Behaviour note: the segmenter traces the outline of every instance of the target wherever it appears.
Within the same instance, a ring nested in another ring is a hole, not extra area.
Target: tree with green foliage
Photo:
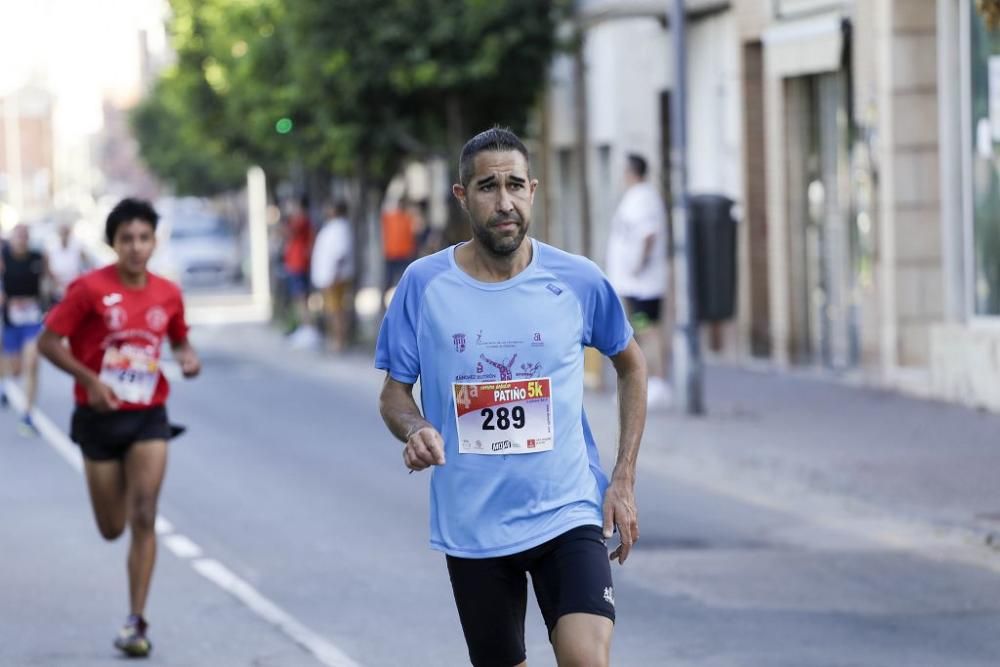
[[[468,134],[499,123],[523,133],[545,82],[548,65],[556,47],[555,28],[570,3],[564,0],[171,0],[170,34],[177,58],[133,116],[143,155],[155,173],[182,192],[231,184],[236,164],[260,164],[274,177],[285,178],[294,167],[312,173],[351,175],[377,188],[385,184],[406,156],[446,155],[453,159]]]

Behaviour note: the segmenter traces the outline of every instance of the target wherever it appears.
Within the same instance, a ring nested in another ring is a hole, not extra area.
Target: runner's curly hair
[[[136,198],[124,198],[111,211],[107,218],[105,232],[108,245],[114,245],[114,238],[118,228],[123,224],[137,219],[149,223],[155,231],[159,219],[159,215],[148,201]]]

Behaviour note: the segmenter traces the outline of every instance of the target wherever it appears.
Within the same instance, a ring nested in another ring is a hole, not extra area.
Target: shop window
[[[970,125],[972,146],[970,176],[972,195],[972,301],[975,314],[981,316],[1000,316],[1000,30],[988,30],[979,12],[975,11],[975,0],[967,0],[972,7],[970,13],[970,59],[971,121]]]

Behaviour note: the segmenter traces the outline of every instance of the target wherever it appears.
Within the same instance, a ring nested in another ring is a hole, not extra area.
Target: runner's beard
[[[493,255],[499,257],[507,257],[518,250],[526,234],[529,224],[515,212],[512,216],[496,217],[491,217],[486,224],[473,223],[473,233],[477,240]],[[517,226],[516,234],[510,235],[495,230],[496,225],[513,221]]]

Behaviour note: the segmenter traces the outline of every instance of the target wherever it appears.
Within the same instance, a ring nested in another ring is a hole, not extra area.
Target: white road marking
[[[166,518],[158,514],[155,523],[155,530],[158,535],[165,535],[174,532],[174,526]]]
[[[187,537],[181,534],[170,534],[164,536],[162,541],[167,548],[176,556],[181,559],[187,559],[198,558],[202,556],[203,552],[201,548]]]
[[[302,624],[260,593],[244,580],[236,575],[219,562],[212,559],[199,559],[192,562],[192,567],[203,576],[238,599],[256,614],[277,627],[283,632],[329,667],[361,667],[347,656],[335,646]]]
[[[362,667],[330,642],[304,625],[215,559],[201,558],[203,551],[198,545],[184,535],[175,532],[173,524],[160,514],[156,521],[156,531],[163,539],[164,545],[177,557],[190,562],[194,570],[223,590],[232,595],[261,619],[274,626],[291,640],[314,656],[325,667]],[[42,438],[71,466],[80,474],[83,470],[82,457],[78,448],[55,423],[36,407],[32,412],[32,419]],[[6,392],[12,406],[21,413],[24,409],[25,397],[20,388],[11,383],[6,383]]]
[[[63,431],[43,413],[35,407],[32,413],[32,420],[40,434],[55,450],[58,454],[78,472],[82,472],[83,468],[82,457],[79,450]],[[19,412],[23,413],[26,400],[25,396],[19,387],[15,384],[7,382],[5,390],[6,394],[12,406]]]

